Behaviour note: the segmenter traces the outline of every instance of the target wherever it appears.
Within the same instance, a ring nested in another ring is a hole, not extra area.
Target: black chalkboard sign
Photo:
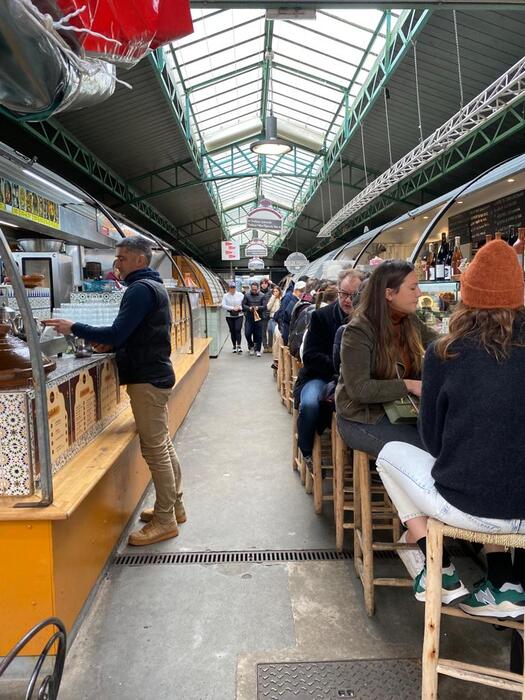
[[[494,235],[497,231],[501,232],[506,240],[515,237],[517,228],[525,226],[525,191],[520,191],[483,205],[458,214],[449,218],[449,239],[459,235],[463,244],[470,242],[474,251],[484,243],[486,234]]]

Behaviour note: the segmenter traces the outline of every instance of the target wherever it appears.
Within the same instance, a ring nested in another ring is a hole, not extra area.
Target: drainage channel
[[[163,553],[138,553],[117,555],[112,562],[116,566],[180,565],[197,564],[260,563],[312,562],[325,561],[336,561],[353,559],[353,552],[349,551],[341,552],[329,549],[307,549],[303,550],[258,550],[236,551],[210,551]],[[373,559],[390,560],[398,560],[398,554],[393,551],[375,551]],[[454,556],[464,556],[468,554],[462,546],[453,544],[447,548],[450,554]]]
[[[239,551],[189,552],[165,553],[142,553],[117,555],[113,562],[115,566],[177,565],[192,564],[252,563],[271,563],[329,561],[347,560],[352,558],[352,553],[345,551],[310,549],[312,550],[281,550]]]

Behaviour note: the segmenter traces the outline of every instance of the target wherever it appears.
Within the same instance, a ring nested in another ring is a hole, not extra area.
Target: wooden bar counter
[[[49,616],[56,616],[63,620],[68,630],[72,627],[150,480],[149,471],[141,456],[138,437],[131,411],[128,407],[86,447],[76,454],[54,477],[54,503],[46,508],[26,509],[14,508],[14,503],[39,499],[35,497],[0,497],[0,538],[2,558],[0,573],[0,656],[4,655],[34,624]],[[170,429],[173,436],[182,423],[208,372],[209,364],[209,339],[195,338],[194,354],[176,354],[174,361],[177,380],[169,405]],[[44,639],[36,638],[24,651],[28,656],[40,653]]]

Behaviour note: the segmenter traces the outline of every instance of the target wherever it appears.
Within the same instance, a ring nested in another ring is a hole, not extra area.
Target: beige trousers
[[[173,389],[166,389],[158,388],[149,383],[129,384],[127,390],[140,439],[141,453],[151,472],[155,490],[156,498],[154,508],[154,515],[159,522],[170,522],[174,516],[174,510],[175,502],[182,493],[182,484],[180,464],[169,433],[168,414],[168,401]]]

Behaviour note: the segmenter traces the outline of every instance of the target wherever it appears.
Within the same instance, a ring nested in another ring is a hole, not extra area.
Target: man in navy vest
[[[176,380],[170,358],[171,350],[170,332],[171,320],[169,297],[158,273],[149,267],[152,255],[151,245],[146,238],[135,236],[121,240],[116,247],[116,266],[126,286],[118,315],[110,327],[97,327],[62,319],[53,319],[45,322],[64,335],[72,334],[92,342],[96,350],[107,351],[115,348],[120,382],[126,385],[140,440],[142,454],[150,469],[156,496],[154,508],[144,510],[139,518],[147,524],[129,536],[129,545],[149,545],[178,535],[177,523],[185,522],[186,516],[182,501],[180,465],[169,432],[167,403]]]

